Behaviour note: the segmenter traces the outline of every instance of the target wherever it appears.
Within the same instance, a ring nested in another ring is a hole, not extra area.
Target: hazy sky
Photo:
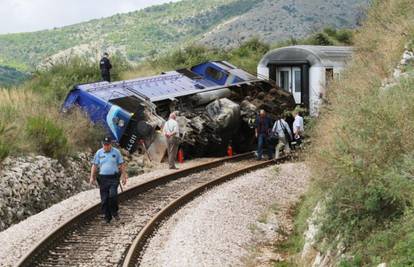
[[[0,0],[0,34],[5,33],[22,32],[46,29],[68,25],[92,19],[110,16],[119,13],[123,13],[143,8],[152,5],[169,2],[175,2],[179,0]]]

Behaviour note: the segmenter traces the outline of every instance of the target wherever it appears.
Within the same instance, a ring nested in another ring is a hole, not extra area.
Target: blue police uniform
[[[98,183],[100,188],[100,192],[101,200],[102,210],[105,215],[105,219],[109,222],[112,218],[118,215],[118,196],[117,190],[119,183],[119,165],[124,162],[121,154],[119,150],[115,148],[111,148],[111,151],[105,152],[103,148],[97,151],[94,158],[93,162],[99,169]]]

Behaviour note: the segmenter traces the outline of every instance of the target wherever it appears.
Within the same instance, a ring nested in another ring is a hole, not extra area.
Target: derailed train
[[[104,82],[76,85],[69,93],[63,105],[63,110],[67,111],[77,105],[86,112],[92,122],[102,124],[120,145],[131,153],[135,152],[139,141],[143,140],[148,148],[160,134],[156,130],[161,129],[170,112],[177,111],[178,115],[177,120],[180,126],[183,145],[186,149],[198,154],[223,151],[231,141],[234,149],[241,151],[251,145],[254,134],[253,125],[258,109],[266,109],[272,117],[279,115],[284,111],[294,109],[295,103],[291,94],[276,87],[272,82],[260,79],[224,61],[213,61],[204,63],[188,68],[167,72],[157,76],[110,83]]]

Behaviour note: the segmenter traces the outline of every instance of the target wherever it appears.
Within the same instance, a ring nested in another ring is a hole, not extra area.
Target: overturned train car
[[[254,137],[253,125],[258,109],[264,109],[274,118],[285,111],[294,108],[295,102],[291,94],[276,87],[274,83],[260,79],[224,61],[214,61],[200,64],[189,68],[172,71],[156,76],[110,83],[104,82],[77,85],[69,93],[63,105],[63,110],[68,111],[75,106],[82,108],[87,114],[92,122],[102,124],[120,145],[131,153],[136,151],[139,141],[143,140],[148,148],[160,135],[157,130],[161,129],[170,112],[177,111],[177,120],[180,126],[180,133],[183,145],[185,149],[197,154],[222,153],[230,142],[234,149],[240,151],[246,150],[252,144]]]

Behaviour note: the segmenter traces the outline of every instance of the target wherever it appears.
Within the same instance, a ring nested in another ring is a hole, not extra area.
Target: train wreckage
[[[104,82],[76,85],[69,93],[63,105],[63,110],[67,111],[76,106],[84,110],[92,122],[102,124],[119,144],[123,148],[132,153],[138,149],[142,149],[140,144],[145,144],[154,157],[162,157],[165,152],[165,141],[160,131],[171,111],[176,111],[183,147],[188,152],[199,155],[223,153],[228,144],[232,143],[234,149],[241,152],[248,149],[254,142],[254,122],[258,109],[266,109],[270,116],[274,117],[294,108],[296,102],[291,94],[279,88],[273,83],[267,80],[260,79],[224,61],[213,61],[204,63],[188,68],[162,73],[161,75],[111,83]]]

